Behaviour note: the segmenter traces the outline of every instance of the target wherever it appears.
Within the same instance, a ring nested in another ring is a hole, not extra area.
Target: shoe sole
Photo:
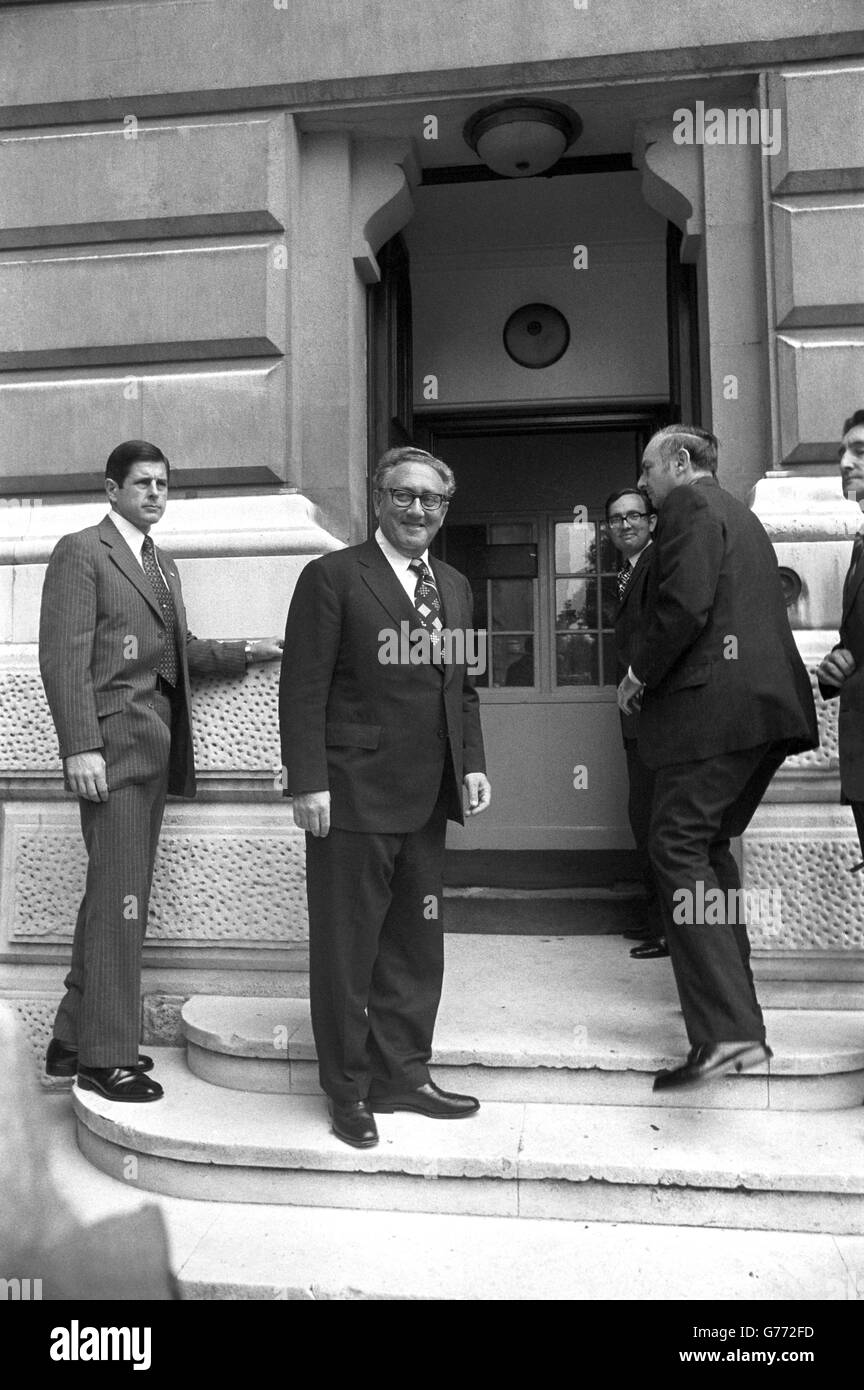
[[[657,1086],[656,1081],[660,1078],[655,1078],[654,1090],[679,1089],[701,1085],[721,1076],[739,1074],[746,1070],[769,1062],[774,1055],[770,1048],[760,1046],[758,1050],[754,1048],[734,1058],[729,1059],[698,1076],[685,1081],[680,1081],[671,1086],[665,1084]]]
[[[358,1149],[368,1149],[376,1146],[379,1142],[378,1138],[366,1140],[356,1140],[338,1132],[336,1129],[331,1126],[331,1131],[335,1137],[344,1143]]]
[[[473,1110],[460,1112],[436,1112],[427,1110],[418,1106],[406,1104],[388,1105],[384,1104],[370,1103],[370,1108],[374,1114],[389,1114],[400,1112],[419,1114],[427,1118],[451,1120],[469,1118],[478,1113],[480,1106]]]
[[[96,1083],[79,1075],[77,1079],[77,1085],[80,1090],[93,1092],[110,1101],[124,1103],[145,1103],[158,1101],[164,1097],[164,1093],[141,1095],[122,1095],[106,1091]]]

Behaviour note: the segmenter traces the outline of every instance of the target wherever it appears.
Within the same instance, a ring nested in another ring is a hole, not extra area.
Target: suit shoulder
[[[309,572],[313,575],[323,573],[332,578],[343,574],[354,566],[357,562],[359,555],[366,543],[361,543],[356,545],[346,547],[328,552],[311,560],[303,568],[303,573]]]
[[[52,558],[56,555],[59,559],[66,555],[73,556],[82,554],[88,551],[94,551],[99,542],[99,526],[90,526],[75,532],[67,533],[59,538],[52,552]]]

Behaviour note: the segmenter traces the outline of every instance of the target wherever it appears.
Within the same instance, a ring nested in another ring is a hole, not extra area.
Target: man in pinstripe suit
[[[145,1102],[160,1099],[163,1089],[149,1075],[153,1060],[139,1055],[141,958],[156,847],[166,795],[195,796],[188,673],[242,675],[248,663],[281,658],[281,640],[222,642],[197,640],[187,629],[179,576],[174,562],[153,545],[149,529],[164,515],[170,467],[162,451],[145,441],[128,441],[113,450],[107,462],[105,487],[111,511],[98,525],[61,538],[52,555],[44,583],[40,629],[40,670],[59,741],[67,789],[77,794],[88,861],[86,888],[76,922],[71,965],[46,1059],[47,1078],[77,1078],[79,1087],[116,1101]]]

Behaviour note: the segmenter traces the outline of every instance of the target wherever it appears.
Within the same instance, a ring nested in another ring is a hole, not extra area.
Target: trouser
[[[639,868],[647,900],[646,921],[655,936],[659,938],[663,932],[663,928],[655,878],[649,850],[650,829],[655,773],[644,762],[638,751],[638,738],[624,738],[624,743],[628,774],[628,818],[636,846]]]
[[[848,803],[851,807],[854,816],[862,857],[864,859],[864,801],[852,801]]]
[[[426,825],[416,832],[387,834],[353,832],[331,827],[327,837],[306,836],[310,958],[310,1005],[322,1090],[339,1103],[417,1088],[429,1080],[428,1066],[443,977],[443,907],[442,872],[448,804],[443,790]]]
[[[160,777],[110,791],[107,802],[79,801],[81,825],[88,856],[86,887],[76,920],[70,969],[65,980],[66,991],[54,1021],[54,1037],[78,1051],[79,1063],[91,1067],[129,1067],[137,1064],[141,1022],[141,957],[146,928],[153,868],[167,790],[168,763]],[[156,695],[165,723],[170,723],[170,702]]]
[[[712,759],[662,768],[656,772],[651,827],[651,857],[657,879],[668,944],[690,1045],[743,1040],[764,1041],[765,1028],[750,969],[750,947],[745,924],[732,919],[713,923],[706,911],[701,923],[686,911],[720,888],[724,903],[739,905],[740,875],[730,849],[730,839],[743,834],[785,754],[785,745],[772,744],[725,754]]]

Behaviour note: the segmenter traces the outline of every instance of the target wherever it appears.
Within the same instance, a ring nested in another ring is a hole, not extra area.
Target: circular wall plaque
[[[552,306],[542,303],[532,303],[519,308],[508,318],[503,331],[504,345],[510,357],[520,365],[533,369],[547,367],[559,360],[567,349],[570,339],[570,330],[567,320],[561,312]]]

